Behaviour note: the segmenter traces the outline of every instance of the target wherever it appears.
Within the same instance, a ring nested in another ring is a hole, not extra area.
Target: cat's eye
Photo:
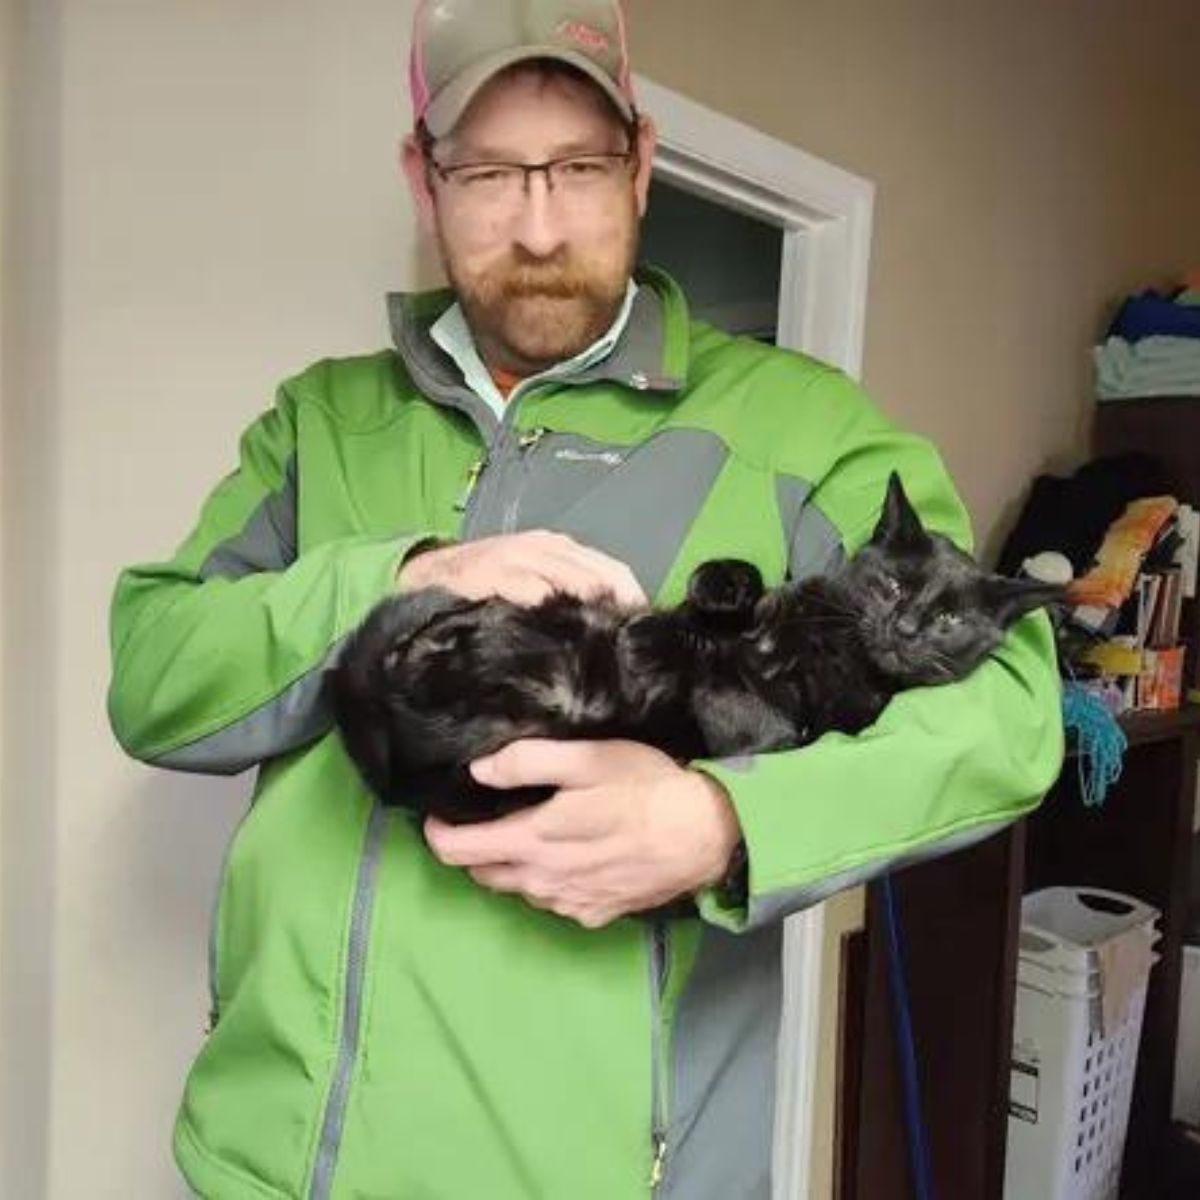
[[[962,623],[963,619],[961,615],[957,613],[948,611],[943,611],[938,613],[935,619],[935,625],[942,630],[948,630],[958,628]]]

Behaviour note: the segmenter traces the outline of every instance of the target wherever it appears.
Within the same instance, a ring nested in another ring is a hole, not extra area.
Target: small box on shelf
[[[1097,670],[1102,680],[1110,683],[1120,697],[1119,710],[1171,711],[1180,707],[1185,690],[1185,666],[1187,647],[1181,639],[1182,620],[1185,585],[1184,573],[1178,566],[1140,572],[1127,602],[1122,608],[1115,632],[1106,640],[1095,644],[1083,655],[1083,661]]]

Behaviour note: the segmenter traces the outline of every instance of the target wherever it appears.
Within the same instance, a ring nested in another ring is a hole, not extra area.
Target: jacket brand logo
[[[589,452],[565,448],[559,450],[554,454],[555,459],[570,462],[601,462],[610,466],[620,465],[623,460],[622,455],[612,451],[601,451]]]
[[[578,20],[564,20],[557,29],[558,34],[594,52],[608,50],[611,39],[601,30]]]

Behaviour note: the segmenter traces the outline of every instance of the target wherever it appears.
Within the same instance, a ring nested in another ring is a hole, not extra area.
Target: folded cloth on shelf
[[[1178,303],[1178,296],[1168,297],[1152,291],[1127,298],[1121,305],[1108,330],[1108,336],[1118,337],[1130,342],[1137,342],[1150,336],[1167,336],[1200,339],[1200,310],[1185,303]]]
[[[1096,558],[1096,563],[1086,574],[1069,584],[1068,595],[1074,605],[1113,609],[1119,608],[1130,595],[1143,561],[1178,508],[1178,501],[1173,496],[1144,497],[1131,502],[1118,520],[1109,527]]]
[[[1187,338],[1151,336],[1134,343],[1112,336],[1092,350],[1097,373],[1097,396],[1101,401],[1141,396],[1200,395],[1200,338]]]

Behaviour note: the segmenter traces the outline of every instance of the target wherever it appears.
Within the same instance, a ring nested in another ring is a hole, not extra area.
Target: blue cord
[[[909,1144],[909,1154],[916,1200],[934,1200],[931,1160],[927,1132],[922,1111],[918,1065],[904,961],[897,902],[891,876],[887,874],[882,880],[888,955],[889,979],[894,1026],[900,1058],[905,1121]]]
[[[1077,767],[1081,797],[1086,807],[1102,806],[1107,791],[1120,776],[1127,738],[1118,722],[1100,698],[1073,680],[1064,683],[1062,699],[1063,726],[1069,731],[1074,731],[1078,748]]]

